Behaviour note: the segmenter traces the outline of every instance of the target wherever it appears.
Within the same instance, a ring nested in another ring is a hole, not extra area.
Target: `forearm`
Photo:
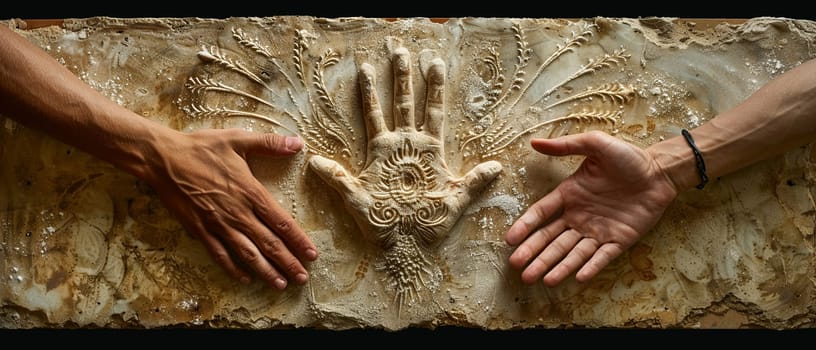
[[[32,128],[37,129],[136,175],[147,174],[146,161],[156,156],[155,146],[161,144],[161,139],[170,137],[174,130],[161,127],[115,103],[86,84],[44,51],[6,27],[0,25],[0,101],[0,113]]]
[[[690,131],[703,156],[708,176],[714,178],[724,175],[797,146],[816,140],[816,60],[810,60],[794,68],[766,84],[747,99],[736,106],[719,114],[714,119]],[[647,151],[652,154],[660,167],[664,169],[679,192],[693,187],[700,183],[700,176],[695,165],[695,159],[690,147],[681,135],[650,146]]]

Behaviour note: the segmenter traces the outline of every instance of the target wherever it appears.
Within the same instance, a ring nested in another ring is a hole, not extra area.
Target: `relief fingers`
[[[436,58],[432,62],[427,75],[427,85],[426,115],[424,129],[428,134],[442,140],[442,127],[444,118],[445,108],[444,102],[445,96],[445,90],[446,68],[443,60]]]
[[[385,129],[384,115],[380,105],[376,87],[376,73],[374,67],[367,63],[363,63],[359,70],[359,81],[362,98],[362,104],[368,139],[372,139],[384,131]]]
[[[395,130],[401,129],[406,130],[415,129],[414,104],[410,54],[406,48],[400,47],[394,51],[393,67],[394,71],[394,126]]]

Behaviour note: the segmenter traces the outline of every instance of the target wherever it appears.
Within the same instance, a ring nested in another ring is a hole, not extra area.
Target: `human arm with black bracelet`
[[[47,53],[9,28],[0,24],[0,113],[26,126],[40,131],[112,164],[151,185],[157,192],[163,203],[176,217],[190,234],[199,239],[216,262],[232,277],[247,284],[253,274],[276,289],[283,289],[291,282],[302,285],[309,279],[304,263],[317,259],[317,248],[291,215],[284,210],[252,173],[246,161],[247,155],[291,156],[299,152],[304,144],[299,138],[267,133],[253,133],[238,129],[216,130],[202,130],[186,133],[163,126],[122,107],[86,84]]]
[[[593,131],[550,139],[532,139],[532,147],[540,153],[553,156],[581,155],[586,157],[577,170],[527,209],[506,232],[505,241],[515,248],[509,259],[510,266],[521,271],[521,281],[530,284],[540,280],[549,287],[556,286],[574,273],[577,282],[585,282],[591,279],[653,228],[668,207],[681,192],[696,188],[704,190],[707,178],[717,178],[762,160],[816,140],[816,59],[811,59],[773,79],[736,106],[717,115],[706,123],[675,137],[661,141],[643,149],[600,131]]]

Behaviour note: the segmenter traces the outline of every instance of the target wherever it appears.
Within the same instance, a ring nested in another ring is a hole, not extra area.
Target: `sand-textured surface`
[[[449,325],[495,329],[547,327],[796,328],[816,326],[815,150],[811,144],[710,182],[706,188],[682,194],[652,231],[588,284],[568,280],[556,288],[524,284],[507,262],[511,249],[503,240],[504,233],[522,212],[580,164],[579,157],[550,158],[531,150],[529,139],[598,129],[643,147],[696,126],[742,101],[767,81],[816,55],[816,23],[806,20],[755,18],[735,23],[658,18],[592,18],[584,19],[456,18],[443,22],[424,19],[317,18],[284,16],[263,18],[90,18],[65,20],[62,25],[27,29],[23,20],[2,21],[50,53],[80,78],[116,102],[156,122],[180,130],[229,127],[302,136],[308,151],[287,159],[250,158],[252,171],[296,218],[319,247],[321,257],[309,265],[310,283],[277,291],[257,281],[245,287],[231,279],[163,208],[154,191],[136,177],[0,115],[0,328],[65,327],[150,328],[172,326],[256,328],[285,327],[397,329]]]

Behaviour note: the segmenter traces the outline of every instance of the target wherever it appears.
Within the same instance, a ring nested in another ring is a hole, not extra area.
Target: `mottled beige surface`
[[[757,18],[735,23],[670,19],[598,18],[585,20],[460,18],[437,24],[427,19],[382,20],[353,18],[274,17],[214,19],[71,19],[61,27],[18,29],[88,83],[118,103],[154,121],[181,130],[230,127],[302,135],[310,150],[290,159],[251,158],[255,174],[300,221],[323,255],[309,266],[312,277],[307,285],[278,292],[257,281],[245,287],[230,279],[164,209],[150,188],[131,176],[77,150],[1,117],[0,144],[0,324],[3,328],[62,327],[141,327],[188,326],[256,328],[287,327],[396,329],[448,325],[494,329],[545,327],[798,328],[816,326],[814,204],[816,150],[810,144],[712,182],[702,191],[693,190],[680,196],[653,231],[587,285],[570,280],[555,288],[524,285],[506,263],[510,250],[502,235],[523,210],[579,165],[579,157],[551,158],[532,152],[528,140],[599,128],[643,147],[699,124],[736,104],[770,79],[816,55],[816,22],[778,18]],[[376,98],[385,118],[367,126],[362,103]],[[325,182],[340,168],[359,181],[356,186]],[[361,69],[371,82],[360,85]],[[22,21],[6,20],[4,25],[25,25]]]

